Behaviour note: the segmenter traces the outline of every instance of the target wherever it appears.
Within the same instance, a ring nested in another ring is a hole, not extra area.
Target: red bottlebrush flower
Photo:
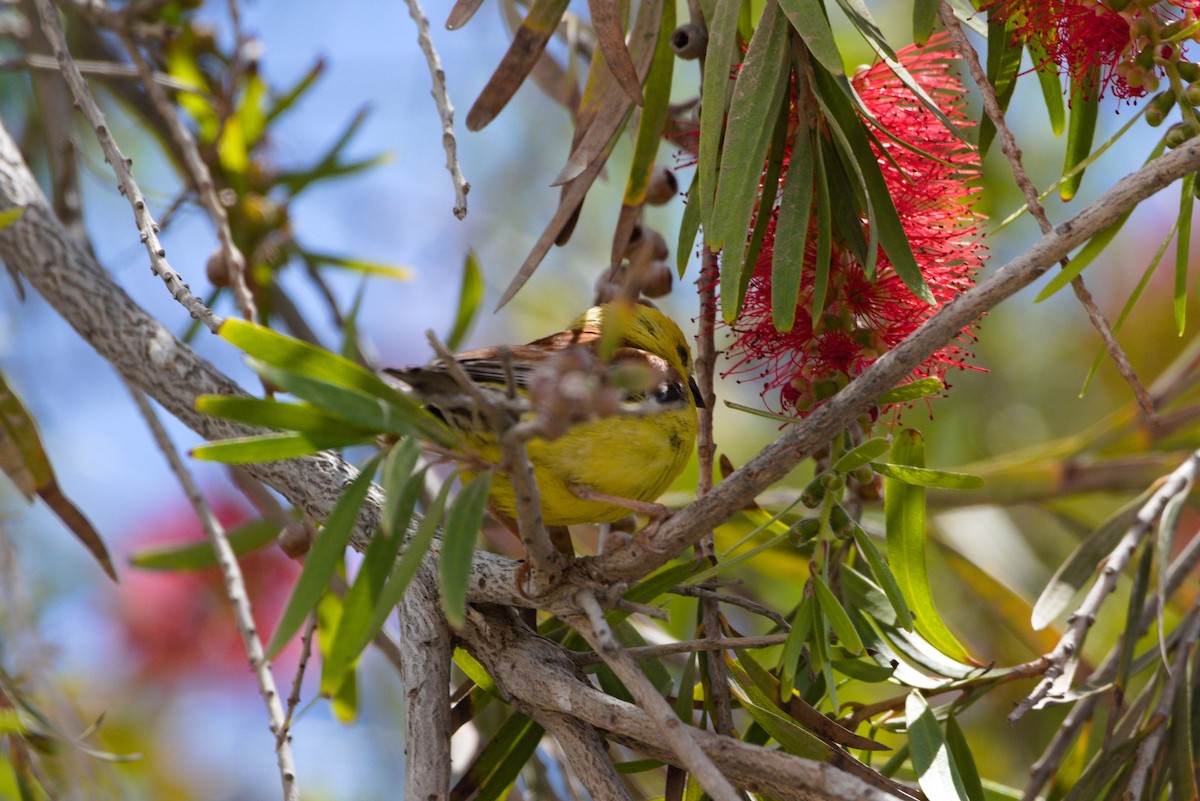
[[[1138,98],[1153,90],[1159,80],[1148,52],[1142,58],[1138,58],[1144,49],[1154,46],[1146,34],[1146,23],[1157,29],[1176,18],[1175,9],[1179,9],[1182,17],[1193,20],[1200,7],[1200,0],[1171,0],[1153,5],[1148,11],[1137,3],[1123,3],[1119,11],[1098,0],[996,0],[987,6],[989,14],[1014,25],[1016,40],[1038,45],[1049,62],[1053,63],[1070,78],[1073,87],[1087,96],[1103,96],[1107,90],[1120,99]]]
[[[123,575],[118,600],[120,606],[118,617],[131,652],[135,655],[140,673],[148,679],[164,683],[195,678],[218,680],[247,675],[250,666],[218,568],[192,572],[128,571]],[[277,548],[268,547],[239,558],[259,632],[269,632],[281,615],[300,568]],[[138,537],[139,546],[189,542],[203,539],[202,529],[190,507],[179,507],[147,526],[145,535]],[[231,528],[250,521],[245,506],[226,497],[213,504],[214,513],[223,526]]]
[[[770,209],[772,215],[740,315],[732,327],[734,340],[726,355],[735,363],[726,374],[755,371],[768,381],[763,396],[779,388],[782,408],[802,414],[846,384],[915,330],[938,309],[917,298],[895,272],[881,248],[872,281],[849,249],[834,242],[825,307],[816,321],[812,315],[814,268],[816,257],[815,220],[811,224],[794,325],[790,331],[778,332],[773,324],[771,305],[771,270],[777,209]],[[970,210],[980,166],[977,152],[947,129],[884,64],[860,72],[852,82],[869,110],[886,130],[934,157],[937,161],[880,135],[885,155],[876,148],[878,163],[922,273],[939,306],[970,287],[985,254],[976,229],[980,218]],[[937,48],[946,41],[939,36],[923,49],[907,48],[899,54],[902,63],[951,120],[960,128],[968,124],[962,109],[963,86],[949,68],[957,55]],[[967,328],[956,341],[932,356],[911,377],[943,377],[950,367],[964,367],[965,345],[974,339]],[[787,180],[786,168],[779,182]]]

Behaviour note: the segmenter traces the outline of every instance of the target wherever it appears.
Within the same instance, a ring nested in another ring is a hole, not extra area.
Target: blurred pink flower
[[[132,568],[123,572],[118,598],[118,618],[129,651],[134,655],[140,673],[146,678],[165,683],[200,678],[220,681],[249,673],[249,663],[218,568],[192,572],[165,572]],[[240,558],[240,562],[260,636],[267,636],[280,616],[300,568],[273,544]],[[203,540],[203,531],[190,506],[182,505],[146,525],[142,533],[135,536],[135,550]],[[213,503],[214,513],[227,531],[252,519],[245,506],[228,496]]]

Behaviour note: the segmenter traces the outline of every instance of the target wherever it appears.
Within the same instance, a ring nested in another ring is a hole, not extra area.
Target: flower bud
[[[315,532],[310,524],[302,520],[296,520],[287,524],[280,533],[278,539],[279,546],[288,557],[298,559],[304,556],[309,551]]]
[[[707,48],[708,38],[706,29],[700,25],[689,23],[675,29],[672,33],[670,39],[670,46],[677,57],[683,60],[694,60],[703,56]]]
[[[826,493],[826,488],[823,482],[823,475],[818,475],[803,490],[800,497],[801,503],[808,508],[817,508],[822,502]]]
[[[1176,101],[1175,95],[1168,91],[1155,96],[1149,103],[1147,107],[1146,116],[1147,123],[1155,128],[1162,123],[1167,115],[1173,107]]]
[[[798,522],[794,527],[795,536],[794,543],[798,545],[817,536],[820,529],[820,521],[816,518],[807,518]]]
[[[1180,60],[1175,66],[1181,78],[1186,81],[1193,82],[1200,80],[1200,64]]]
[[[648,204],[657,206],[666,204],[676,197],[679,191],[678,182],[672,170],[662,166],[657,166],[653,169],[650,179],[645,200]]]
[[[834,504],[829,519],[830,527],[836,536],[844,539],[852,536],[855,528],[855,524],[847,511],[839,504]]]

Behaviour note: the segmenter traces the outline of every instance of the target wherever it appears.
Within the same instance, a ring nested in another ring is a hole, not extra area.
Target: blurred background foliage
[[[520,90],[502,120],[479,133],[459,133],[460,156],[472,189],[467,220],[456,221],[426,70],[400,3],[342,4],[337,9],[257,0],[240,5],[236,23],[224,4],[152,4],[179,33],[165,69],[176,84],[205,87],[222,101],[183,100],[220,186],[260,309],[292,334],[384,364],[418,364],[430,357],[423,332],[449,333],[468,248],[483,265],[485,311],[463,345],[525,340],[559,328],[588,301],[608,254],[632,149],[618,145],[567,248],[553,250],[526,289],[498,315],[489,312],[555,207],[558,192],[548,187],[565,158],[571,123],[563,109],[530,85]],[[0,300],[0,368],[36,418],[60,483],[110,544],[123,582],[115,589],[49,513],[4,488],[0,553],[0,713],[14,691],[35,702],[64,732],[79,733],[104,716],[93,742],[130,762],[108,763],[71,750],[41,763],[53,772],[89,778],[87,797],[236,799],[276,792],[270,738],[215,574],[156,573],[127,565],[128,556],[152,543],[199,538],[193,517],[112,373],[39,298],[9,291]],[[1130,388],[1106,362],[1084,396],[1079,394],[1100,345],[1083,312],[1065,292],[1036,305],[1032,286],[981,321],[971,369],[952,374],[946,397],[904,410],[903,421],[925,433],[929,465],[985,475],[981,494],[933,494],[938,545],[931,556],[937,598],[956,633],[985,661],[1014,665],[1048,649],[1053,641],[1028,626],[1031,603],[1080,536],[1198,446],[1194,426],[1166,444],[1148,439],[1132,425]],[[360,716],[346,727],[321,700],[305,708],[293,731],[307,798],[393,798],[403,773],[399,681],[381,657],[370,652],[359,670]],[[160,217],[173,263],[223,314],[235,313],[219,269],[208,266],[215,242],[204,214],[182,190],[176,155],[132,81],[111,75],[98,82],[105,112]],[[126,204],[116,193],[91,134],[73,117],[73,140],[79,148],[82,223],[100,259],[134,297],[179,334],[192,333],[186,316],[149,277]],[[1031,715],[1014,728],[998,723],[1022,695],[1023,683],[990,694],[961,718],[984,777],[1018,787],[1065,713],[1056,709]],[[29,6],[18,1],[0,10],[0,112],[47,187],[52,181],[38,66],[26,67]],[[1086,276],[1099,304],[1115,318],[1178,212],[1178,199],[1170,190],[1145,202]],[[1182,337],[1174,330],[1170,275],[1162,269],[1119,334],[1135,368],[1149,385],[1186,352],[1196,335],[1197,295],[1188,292],[1190,324]],[[434,25],[451,95],[462,115],[509,43],[499,4],[487,4],[475,22],[452,34]],[[1064,143],[1050,132],[1039,91],[1024,80],[1008,113],[1035,185],[1045,188],[1060,175]],[[1050,220],[1060,222],[1143,162],[1159,134],[1137,125],[1090,169],[1072,203],[1047,200]],[[777,558],[738,569],[747,593],[780,610],[793,606],[807,557],[780,549]],[[775,423],[718,406],[715,435],[720,452],[740,465],[778,434]],[[273,547],[246,564],[261,626],[268,631],[296,568]],[[1022,204],[998,147],[987,158],[977,209],[998,222]],[[1066,493],[1057,483],[1079,465],[1134,455],[1120,492]],[[197,470],[230,524],[252,515],[222,468],[203,464]],[[74,10],[68,19],[72,50],[81,59],[125,61]],[[993,270],[1038,236],[1027,215],[986,240]],[[663,305],[679,321],[696,318],[696,258]],[[875,3],[871,9],[891,42],[909,41],[909,4]],[[255,381],[229,348],[200,334],[194,346],[248,387]],[[848,63],[870,63],[874,54],[835,13],[835,33]],[[1103,101],[1097,142],[1115,133],[1137,107],[1111,98]],[[679,200],[647,211],[646,224],[674,240],[683,208]],[[1089,645],[1098,650],[1124,624],[1123,600],[1110,602]],[[758,386],[727,379],[717,387],[720,399],[756,405]],[[696,94],[695,66],[679,63],[674,101]],[[0,764],[0,798],[18,797],[11,752]],[[680,598],[667,630],[686,639],[694,622]],[[193,434],[176,425],[170,431],[181,447],[199,444]],[[695,484],[694,468],[677,482],[682,502]],[[471,753],[470,731],[456,737],[456,753]],[[803,487],[812,472],[801,467],[790,483]],[[672,166],[674,149],[664,145],[657,161]],[[1032,488],[1044,503],[1020,502]],[[735,627],[759,625],[730,613]],[[1196,529],[1190,507],[1182,531]]]

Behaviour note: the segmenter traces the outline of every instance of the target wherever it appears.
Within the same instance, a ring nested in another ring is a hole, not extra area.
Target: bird
[[[496,400],[507,398],[510,387],[529,404],[519,421],[535,420],[540,434],[526,442],[526,451],[540,492],[542,517],[560,551],[570,546],[566,525],[616,522],[636,511],[647,512],[684,469],[693,450],[698,427],[697,408],[705,406],[695,380],[691,348],[677,323],[650,304],[615,301],[587,309],[564,330],[522,345],[486,347],[452,355],[459,368],[480,390]],[[462,436],[452,455],[461,461],[467,477],[483,469],[494,469],[488,509],[515,533],[516,495],[503,466],[503,455],[494,430],[446,361],[438,359],[422,366],[383,371],[408,385],[416,398]]]

